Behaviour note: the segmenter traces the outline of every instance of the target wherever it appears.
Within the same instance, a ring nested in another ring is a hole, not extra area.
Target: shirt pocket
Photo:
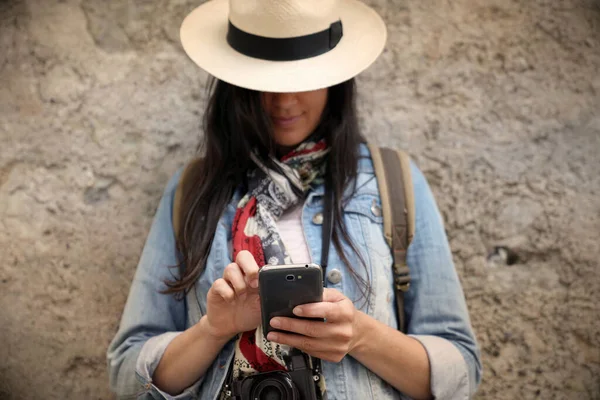
[[[391,257],[391,253],[384,236],[383,227],[383,214],[379,196],[368,194],[362,194],[352,199],[344,208],[346,220],[352,239],[356,236],[356,240],[355,244],[362,246],[369,256],[373,253],[385,259]]]

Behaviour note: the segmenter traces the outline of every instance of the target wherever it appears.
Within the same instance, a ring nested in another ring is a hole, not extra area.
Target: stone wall
[[[600,399],[600,326],[598,322],[600,234],[600,3],[596,0],[369,0],[389,24],[389,42],[384,55],[359,78],[363,129],[372,141],[407,148],[427,176],[441,208],[483,356],[485,372],[478,399]],[[115,330],[151,219],[166,181],[177,168],[193,155],[205,102],[206,75],[187,59],[178,42],[179,23],[199,1],[117,0],[0,0],[0,393],[1,399],[108,399],[105,350]],[[486,259],[495,246],[505,246],[517,255],[509,264]]]

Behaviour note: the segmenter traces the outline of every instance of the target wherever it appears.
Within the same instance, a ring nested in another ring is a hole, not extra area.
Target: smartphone
[[[269,323],[272,318],[277,316],[297,318],[302,318],[294,315],[292,311],[296,306],[309,303],[322,302],[323,296],[323,279],[322,268],[316,264],[292,264],[290,265],[269,265],[262,267],[259,271],[259,288],[262,316],[263,331],[265,336],[269,331],[278,331],[271,327]]]

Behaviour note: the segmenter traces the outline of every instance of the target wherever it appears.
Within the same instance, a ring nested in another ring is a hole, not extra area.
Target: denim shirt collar
[[[370,153],[367,145],[361,142],[359,149],[359,154],[358,167],[357,171],[359,175],[362,174],[374,174],[374,168],[372,162],[370,158]],[[325,185],[321,184],[311,189],[309,196],[322,197],[325,191]],[[349,192],[345,193],[345,197],[349,197],[352,193]]]

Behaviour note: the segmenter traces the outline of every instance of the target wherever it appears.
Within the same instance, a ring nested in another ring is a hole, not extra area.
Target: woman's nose
[[[297,102],[297,97],[295,93],[274,93],[273,96],[273,103],[276,107],[281,108],[288,108],[295,105]]]

